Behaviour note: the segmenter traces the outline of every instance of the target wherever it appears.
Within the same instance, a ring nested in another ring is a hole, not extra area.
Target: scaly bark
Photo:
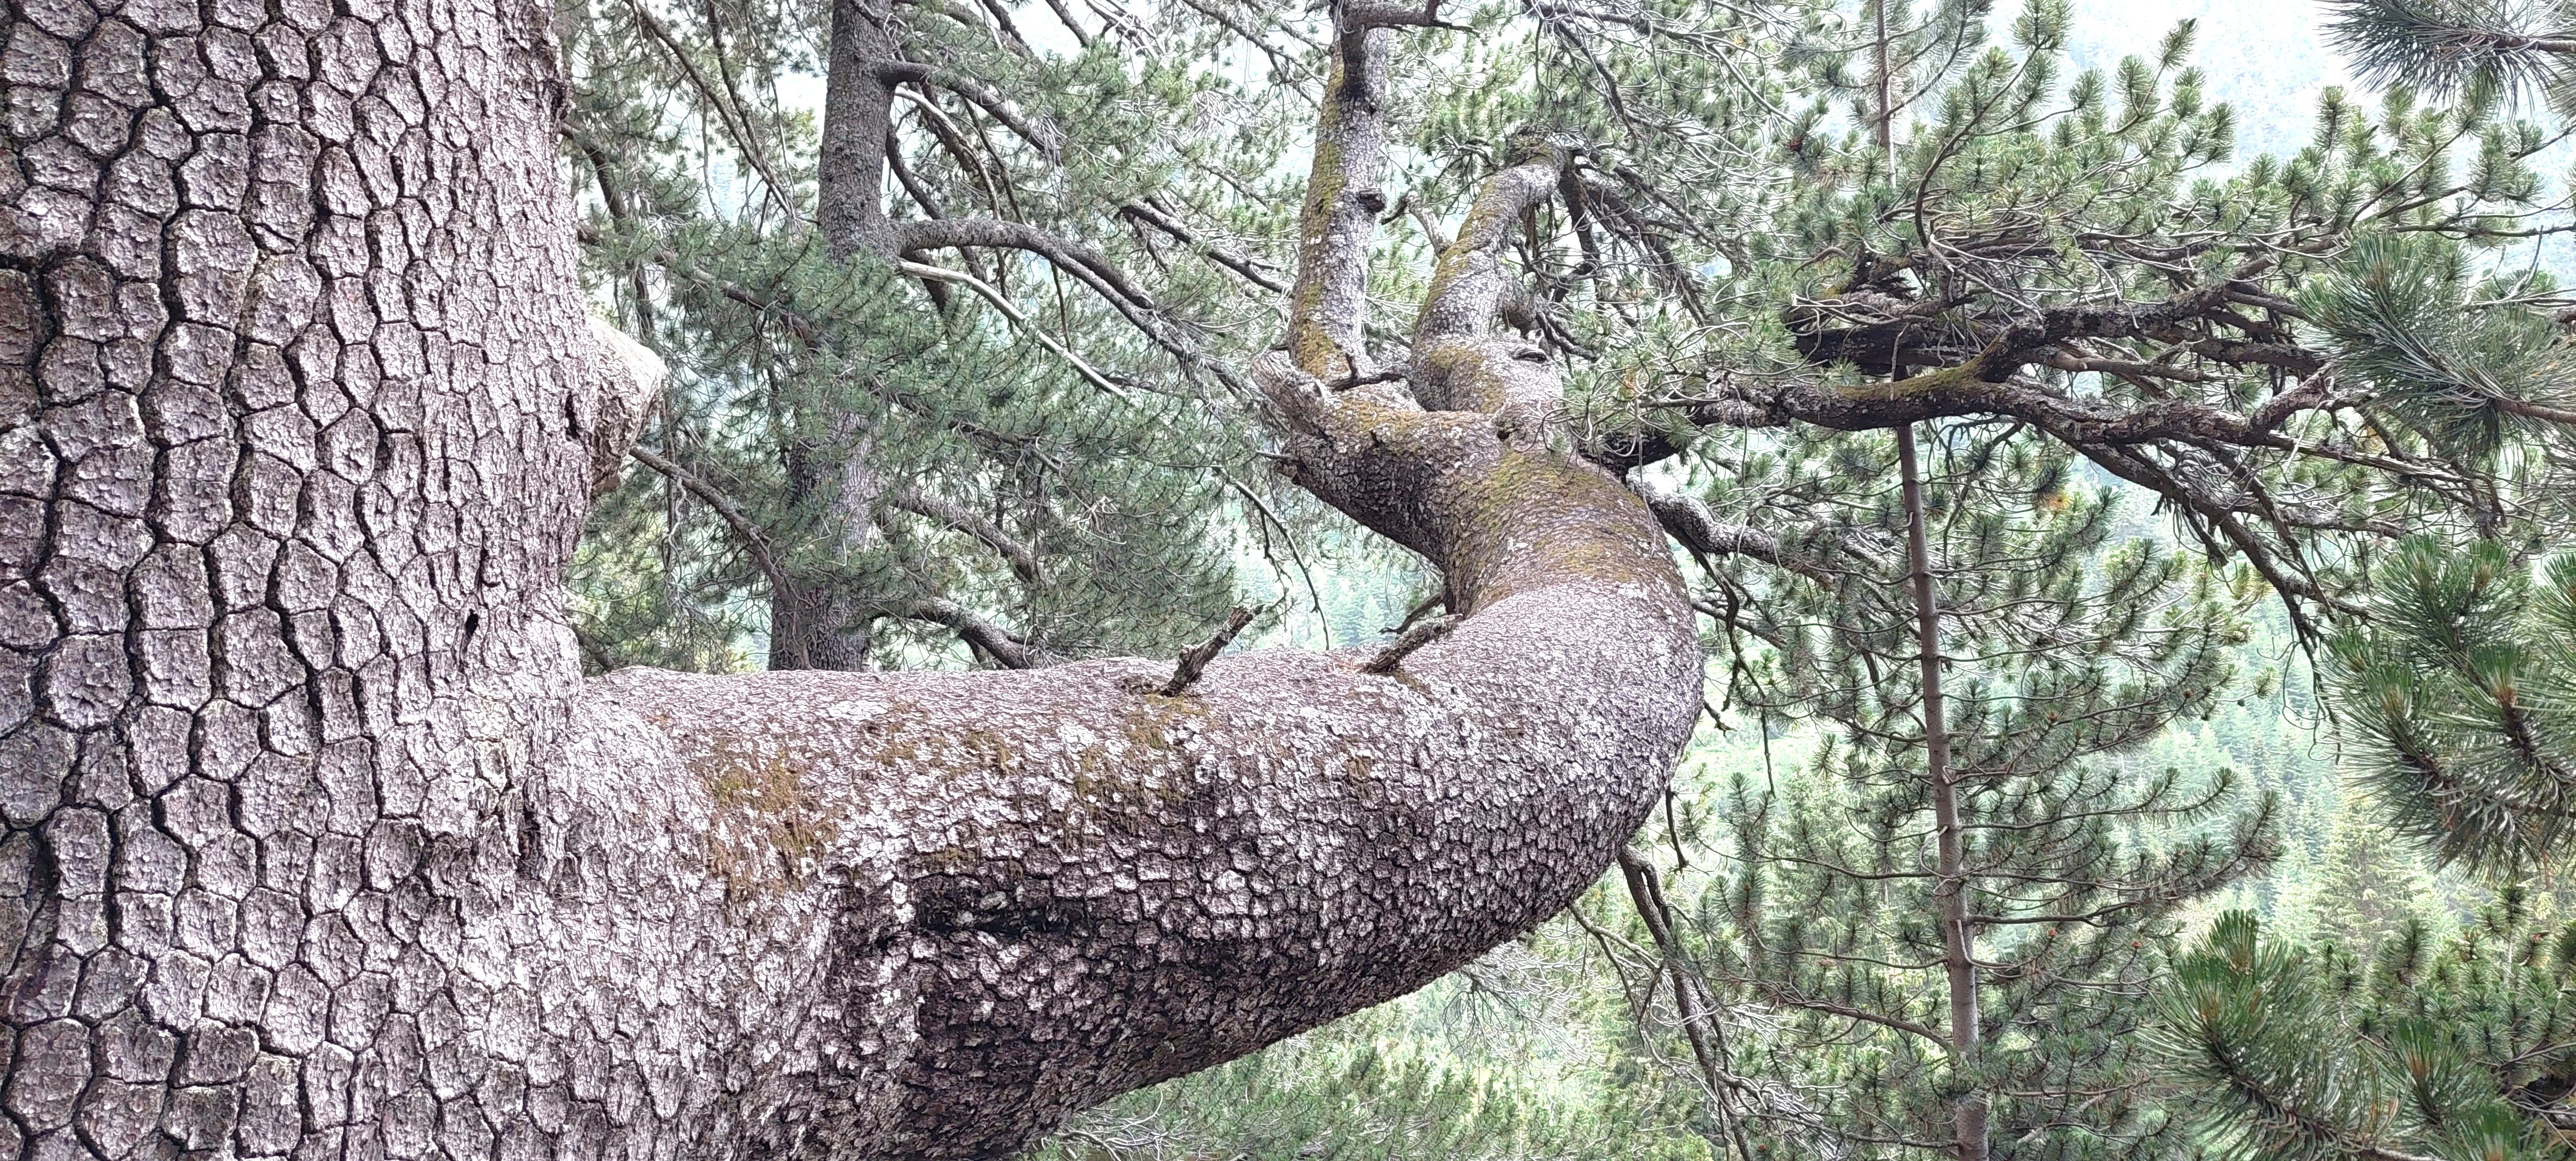
[[[1022,673],[688,675],[632,670],[583,684],[558,589],[595,482],[613,469],[654,386],[648,355],[598,338],[582,317],[552,130],[559,81],[543,5],[136,3],[102,13],[77,0],[19,0],[5,32],[7,166],[0,168],[0,923],[6,1048],[0,1155],[998,1158],[1084,1104],[1236,1055],[1418,986],[1548,916],[1594,879],[1655,802],[1698,708],[1702,666],[1691,618],[1653,518],[1611,476],[1563,450],[1543,401],[1555,380],[1518,345],[1460,331],[1453,375],[1503,387],[1504,411],[1422,411],[1386,385],[1336,392],[1275,356],[1263,368],[1296,479],[1444,568],[1461,623],[1384,674],[1364,672],[1374,650],[1219,657],[1182,697],[1155,696],[1170,660],[1093,661]]]

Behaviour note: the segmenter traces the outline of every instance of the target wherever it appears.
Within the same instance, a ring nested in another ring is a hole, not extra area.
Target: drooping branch
[[[1062,132],[1051,125],[1031,120],[1012,102],[980,81],[944,67],[897,59],[881,62],[876,67],[881,78],[889,83],[915,83],[928,85],[954,92],[984,111],[1050,162],[1060,161],[1064,142]]]
[[[1056,17],[1058,22],[1074,39],[1080,48],[1087,50],[1091,48],[1095,39],[1094,35],[1085,29],[1066,7],[1063,0],[1046,0],[1048,7]]]
[[[1256,287],[1274,294],[1285,295],[1290,288],[1256,262],[1231,250],[1208,242],[1196,231],[1162,208],[1146,200],[1131,200],[1118,207],[1121,214],[1197,249],[1212,261],[1232,272]]]
[[[637,444],[628,453],[638,462],[646,465],[705,502],[739,538],[773,592],[787,592],[793,588],[770,546],[766,534],[724,494],[675,462],[646,447]]]
[[[741,541],[774,594],[795,594],[800,590],[779,562],[764,531],[726,495],[670,459],[639,445],[630,450],[633,458],[675,482],[707,504]],[[985,617],[945,599],[930,599],[902,606],[897,615],[946,626],[967,643],[1006,668],[1026,669],[1060,660]],[[897,507],[950,522],[1003,552],[1026,580],[1036,580],[1036,558],[979,518],[957,506],[906,491],[892,498]]]
[[[629,9],[640,27],[656,42],[706,103],[713,108],[742,155],[760,175],[768,196],[790,223],[803,222],[802,216],[789,200],[790,188],[780,180],[729,77],[721,93],[700,71],[686,49],[658,18],[645,8],[641,0],[630,0]],[[710,23],[710,36],[720,36],[719,31]],[[723,51],[719,38],[717,50],[720,57]]]
[[[1784,548],[1776,536],[1753,527],[1721,521],[1703,500],[1653,481],[1636,481],[1632,486],[1646,502],[1665,531],[1692,552],[1704,557],[1736,555],[1784,569],[1819,584],[1831,585],[1836,578],[1830,570]]]
[[[1056,663],[1061,659],[989,619],[947,599],[933,598],[902,606],[895,611],[897,615],[938,624],[953,630],[965,642],[1006,669],[1030,669]]]
[[[1096,293],[1137,330],[1175,353],[1194,356],[1168,333],[1168,325],[1155,315],[1153,300],[1131,282],[1122,270],[1094,249],[1059,238],[1039,228],[1002,219],[978,217],[892,223],[889,233],[894,254],[908,257],[934,249],[971,247],[1017,249],[1044,257]]]
[[[906,487],[899,487],[889,491],[888,500],[897,508],[935,520],[977,539],[1002,556],[1021,581],[1032,584],[1042,584],[1044,576],[1037,552],[1007,533],[991,520],[959,504]]]
[[[896,266],[903,273],[930,281],[954,283],[965,286],[992,305],[1012,323],[1062,359],[1087,381],[1104,392],[1125,401],[1133,402],[1130,392],[1035,323],[1006,294],[968,273],[907,261]]]
[[[902,163],[892,117],[892,102],[903,96],[928,114],[938,138],[970,172],[985,173],[984,156],[946,125],[934,102],[898,86],[919,83],[956,92],[1003,124],[1050,161],[1058,158],[1063,138],[1054,127],[1026,118],[1010,100],[978,79],[902,57],[903,34],[889,0],[835,0],[819,160],[820,226],[832,251],[844,258],[865,252],[901,266],[934,249],[1010,249],[1038,255],[1106,302],[1128,324],[1194,375],[1205,369],[1193,334],[1161,314],[1153,301],[1123,270],[1096,249],[1029,223],[1002,218],[942,216]],[[1055,338],[1030,324],[1003,292],[972,271],[960,273],[924,264],[915,276],[967,285],[1100,386],[1113,382]],[[881,188],[889,168],[929,219],[895,221],[885,212]],[[987,186],[997,200],[1008,197],[1008,185],[987,176]],[[1240,386],[1232,373],[1209,368],[1228,385]]]

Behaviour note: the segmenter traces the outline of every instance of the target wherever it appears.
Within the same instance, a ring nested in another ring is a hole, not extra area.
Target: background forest
[[[2538,0],[2378,0],[2368,3],[1536,0],[1433,8],[1443,27],[1402,41],[1376,294],[1404,303],[1484,176],[1535,149],[1572,153],[1563,197],[1522,223],[1506,320],[1567,366],[1578,427],[1686,449],[1631,476],[1692,564],[1711,666],[1706,717],[1661,817],[1573,911],[1416,995],[1084,1114],[1041,1158],[2576,1157],[2575,818],[2576,566],[2565,565],[2570,213],[2563,66],[2576,13]],[[594,670],[1006,666],[1187,648],[1248,608],[1243,647],[1365,645],[1423,617],[1439,579],[1273,478],[1239,369],[1277,337],[1332,13],[1226,0],[1015,4],[992,0],[570,0],[558,10],[570,68],[563,137],[595,302],[674,368],[632,468],[596,511],[575,570],[582,648]],[[2012,333],[2113,300],[2139,308],[1981,380],[2029,396],[1886,422],[1840,421],[1813,386],[1885,382],[1890,401],[1962,390]],[[2124,435],[2050,401],[2258,409],[2299,392],[2314,411],[2273,430]],[[834,139],[824,112],[858,76],[891,89],[893,116]]]

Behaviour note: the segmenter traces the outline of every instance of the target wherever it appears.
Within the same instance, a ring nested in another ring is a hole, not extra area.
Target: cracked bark
[[[1564,451],[1544,406],[1555,377],[1515,345],[1460,331],[1451,381],[1493,388],[1508,408],[1425,412],[1385,385],[1338,393],[1276,356],[1263,367],[1296,479],[1444,568],[1461,623],[1385,676],[1362,672],[1374,650],[1221,656],[1182,698],[1153,696],[1170,660],[1097,660],[1020,673],[685,675],[632,669],[584,684],[558,586],[595,484],[629,444],[654,375],[584,322],[574,280],[572,212],[552,147],[559,79],[543,6],[141,0],[102,14],[78,0],[19,0],[0,52],[8,165],[0,167],[0,997],[0,1154],[30,1157],[1004,1157],[1080,1105],[1231,1057],[1416,987],[1550,915],[1593,880],[1655,803],[1699,704],[1701,661],[1689,611],[1652,516],[1608,474]]]

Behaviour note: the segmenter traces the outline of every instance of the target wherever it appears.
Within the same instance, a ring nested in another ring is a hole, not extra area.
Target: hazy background
[[[2183,18],[2198,21],[2198,37],[2191,61],[2208,75],[2208,97],[2233,105],[2238,116],[2240,157],[2262,152],[2290,154],[2307,142],[2319,93],[2326,87],[2352,83],[2342,61],[2326,47],[2321,35],[2322,5],[2294,0],[2076,0],[2070,62],[2077,68],[2110,68],[2123,55],[2152,53],[2162,35]],[[2019,6],[2004,0],[1997,15],[2010,19]]]

